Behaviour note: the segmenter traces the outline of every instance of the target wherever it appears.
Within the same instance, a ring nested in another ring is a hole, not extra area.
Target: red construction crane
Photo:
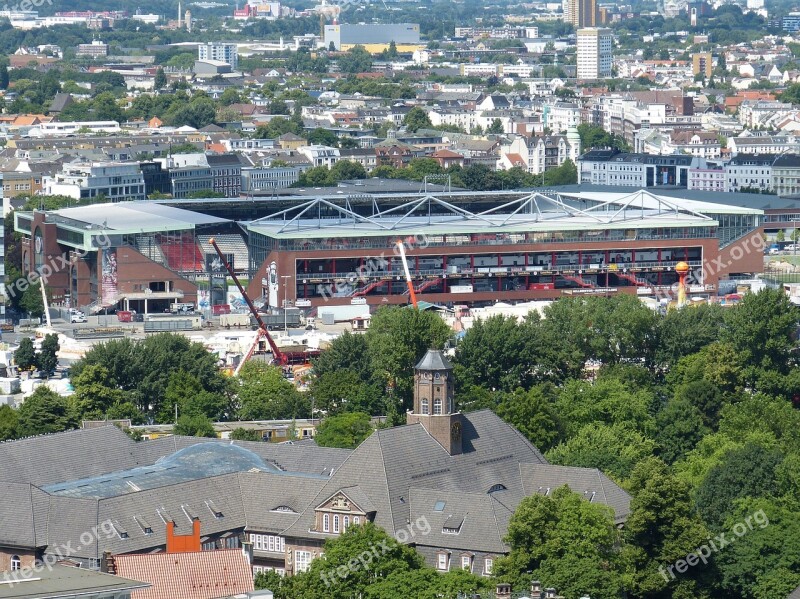
[[[236,285],[247,305],[251,313],[255,318],[259,328],[255,341],[248,352],[243,358],[236,370],[234,374],[237,374],[242,365],[252,356],[261,339],[265,339],[269,345],[273,355],[273,361],[275,365],[286,366],[289,362],[289,357],[278,348],[271,336],[267,327],[258,312],[255,306],[238,279],[223,253],[213,237],[208,241],[214,248],[223,264]]]

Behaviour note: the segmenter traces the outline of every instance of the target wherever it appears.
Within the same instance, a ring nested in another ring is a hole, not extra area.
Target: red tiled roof
[[[185,553],[128,554],[115,556],[117,574],[123,577],[150,583],[150,588],[132,591],[132,599],[217,599],[247,592],[254,590],[252,570],[247,558],[239,548]]]
[[[519,153],[510,153],[505,156],[513,166],[525,165],[525,162]]]

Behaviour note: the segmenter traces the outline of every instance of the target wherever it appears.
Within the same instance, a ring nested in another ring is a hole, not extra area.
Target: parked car
[[[86,323],[87,319],[86,315],[80,311],[70,311],[70,323]]]

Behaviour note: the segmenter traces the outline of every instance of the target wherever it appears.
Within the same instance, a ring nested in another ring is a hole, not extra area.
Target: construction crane
[[[411,301],[414,308],[418,308],[416,295],[407,262],[405,251],[404,243],[402,240],[398,240],[396,244],[399,250],[400,256],[402,261]]]
[[[258,311],[241,284],[238,278],[214,238],[210,238],[208,242],[212,245],[238,289],[255,319],[258,324],[258,331],[254,342],[233,373],[237,376],[242,366],[253,354],[264,339],[268,343],[273,355],[273,364],[280,366],[285,366],[289,364],[289,356],[281,351],[276,344],[270,334],[268,328],[259,314]]]

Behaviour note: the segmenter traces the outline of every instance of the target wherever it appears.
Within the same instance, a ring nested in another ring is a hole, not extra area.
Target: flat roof
[[[149,201],[131,201],[127,202],[95,204],[61,209],[47,212],[47,221],[56,223],[61,227],[85,233],[103,231],[120,234],[144,233],[180,230],[191,230],[198,226],[231,222],[229,220],[179,208]]]
[[[7,572],[5,580],[0,583],[0,599],[52,599],[121,592],[150,587],[149,583],[139,581],[77,567],[58,565],[43,567],[30,571]]]

